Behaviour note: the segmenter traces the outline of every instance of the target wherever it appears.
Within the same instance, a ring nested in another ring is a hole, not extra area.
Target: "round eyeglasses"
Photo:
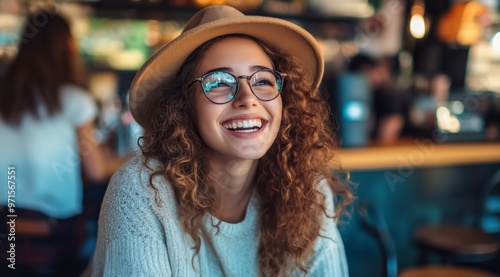
[[[200,77],[194,79],[189,86],[198,81],[201,85],[202,90],[208,100],[216,104],[224,104],[233,100],[236,96],[240,88],[239,79],[246,79],[249,86],[252,92],[259,100],[266,101],[270,101],[278,97],[283,86],[283,82],[287,74],[278,72],[278,71],[266,68],[262,68],[255,72],[249,76],[246,75],[236,76],[230,73],[221,71],[210,72]]]

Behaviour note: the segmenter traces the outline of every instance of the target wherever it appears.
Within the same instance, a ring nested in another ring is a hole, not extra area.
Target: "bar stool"
[[[435,253],[440,256],[443,263],[459,262],[464,263],[474,263],[487,261],[496,257],[500,249],[500,241],[494,236],[488,233],[500,233],[500,197],[495,193],[495,189],[499,188],[500,182],[500,169],[487,181],[481,194],[481,212],[480,221],[478,224],[482,228],[473,228],[461,226],[444,225],[421,227],[415,232],[414,237],[415,242],[419,245],[422,251],[420,263],[425,264],[429,253]]]
[[[460,262],[471,263],[488,261],[494,258],[500,249],[500,244],[495,237],[488,234],[478,229],[459,226],[443,225],[438,226],[422,227],[417,230],[413,238],[420,247],[422,251],[421,263],[425,264],[429,253],[433,252],[439,255],[443,263]]]
[[[15,235],[15,250],[16,258],[15,263],[16,269],[12,270],[8,269],[5,263],[5,257],[1,255],[2,259],[0,272],[0,276],[10,276],[15,277],[34,276],[41,277],[78,276],[80,268],[76,268],[75,259],[73,255],[84,235],[79,227],[79,217],[61,220],[52,219],[47,216],[36,211],[22,209],[18,208],[15,213],[17,213]],[[7,235],[7,225],[0,226],[0,234]],[[4,218],[8,218],[6,209],[0,210],[0,215]]]
[[[382,215],[379,214],[372,205],[365,203],[359,205],[358,212],[361,219],[361,225],[368,233],[374,237],[380,246],[385,258],[384,272],[382,276],[393,277],[399,276],[400,277],[494,277],[494,275],[483,271],[460,266],[425,266],[408,269],[399,274],[398,273],[398,269],[397,256],[393,240],[387,227],[385,220]]]

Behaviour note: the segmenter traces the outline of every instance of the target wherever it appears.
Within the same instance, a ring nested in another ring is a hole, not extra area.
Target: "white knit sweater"
[[[155,192],[148,183],[151,171],[144,166],[144,157],[138,155],[121,168],[112,178],[103,201],[99,222],[98,240],[92,262],[83,275],[92,276],[115,276],[119,277],[134,276],[149,276],[153,277],[164,276],[188,277],[195,276],[233,276],[237,277],[258,276],[258,257],[259,231],[258,202],[254,194],[250,201],[243,221],[235,224],[221,222],[218,235],[210,220],[218,221],[210,215],[205,215],[205,226],[208,231],[208,239],[202,239],[200,253],[193,258],[193,243],[190,237],[182,230],[172,188],[163,177],[155,178],[153,182],[158,190],[158,196],[161,201],[161,206],[155,202]],[[348,272],[343,245],[334,220],[325,217],[322,236],[317,239],[312,263],[307,276],[327,277],[332,276],[348,276]],[[328,210],[333,213],[333,199],[331,193],[326,193],[328,203],[332,203]],[[292,276],[303,276],[302,272],[298,270]],[[156,163],[149,163],[154,167]]]

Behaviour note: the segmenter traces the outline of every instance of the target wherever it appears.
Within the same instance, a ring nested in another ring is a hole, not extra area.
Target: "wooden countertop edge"
[[[343,168],[349,170],[399,169],[435,166],[462,165],[468,164],[491,163],[500,162],[500,143],[466,144],[436,144],[429,140],[416,140],[412,144],[387,146],[377,146],[353,149],[342,149],[339,153],[340,161]]]

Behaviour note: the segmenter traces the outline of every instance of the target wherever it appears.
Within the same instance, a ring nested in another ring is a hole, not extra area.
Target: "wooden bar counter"
[[[411,166],[416,168],[421,167],[438,166],[483,164],[500,162],[500,142],[451,143],[441,144],[436,143],[429,139],[414,139],[412,140],[404,140],[394,145],[378,145],[374,144],[361,148],[352,148],[342,149],[339,154],[342,167],[348,170],[371,170],[397,168],[401,166]]]
[[[500,141],[482,142],[457,142],[437,143],[431,139],[419,138],[403,139],[394,145],[378,145],[373,143],[361,148],[344,148],[339,151],[338,158],[343,168],[349,171],[349,177],[353,185],[353,190],[356,200],[351,208],[352,212],[345,219],[346,225],[339,224],[349,263],[350,277],[371,276],[378,277],[377,272],[382,272],[380,251],[373,239],[361,226],[356,210],[358,203],[368,203],[377,209],[378,213],[384,217],[388,228],[393,235],[400,269],[412,268],[418,263],[419,251],[413,240],[413,235],[419,227],[441,225],[446,224],[464,226],[474,226],[478,220],[481,194],[486,182],[500,167]]]

